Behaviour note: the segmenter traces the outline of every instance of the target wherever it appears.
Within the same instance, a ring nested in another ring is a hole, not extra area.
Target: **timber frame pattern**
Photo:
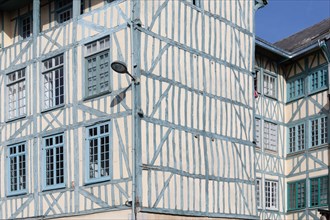
[[[8,196],[8,172],[1,168],[0,205],[0,218],[42,217],[47,218],[129,209],[125,204],[132,196],[135,205],[143,212],[198,216],[252,218],[258,217],[254,196],[255,192],[255,179],[253,133],[253,91],[254,1],[202,1],[197,5],[190,1],[171,1],[167,0],[151,1],[98,1],[84,0],[84,13],[80,12],[81,0],[72,0],[72,19],[60,24],[56,23],[56,10],[54,1],[33,0],[33,4],[27,7],[33,14],[33,36],[20,41],[16,37],[6,46],[5,26],[5,13],[2,13],[2,48],[0,52],[1,66],[0,84],[1,88],[0,136],[0,163],[3,168],[7,160],[7,146],[17,143],[25,143],[27,150],[27,193],[15,196]],[[110,61],[119,60],[126,62],[135,76],[140,79],[140,83],[131,84],[129,76],[117,74],[110,70],[110,90],[107,94],[85,99],[86,68],[84,64],[85,45],[107,36],[110,40]],[[112,169],[109,181],[86,185],[86,163],[88,159],[85,147],[86,127],[108,121],[111,128]],[[43,138],[54,134],[63,134],[65,154],[65,187],[53,190],[43,190],[42,183],[44,176],[42,166]],[[42,62],[63,53],[64,61],[64,104],[53,109],[43,110]],[[26,114],[19,118],[8,119],[6,79],[7,74],[22,68],[26,71]],[[19,19],[14,17],[9,21],[18,24]],[[224,82],[219,88],[219,81]],[[228,192],[233,192],[234,198]]]

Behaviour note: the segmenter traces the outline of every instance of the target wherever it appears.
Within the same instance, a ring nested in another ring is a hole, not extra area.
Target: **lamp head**
[[[111,63],[111,68],[115,71],[121,74],[125,74],[128,73],[127,68],[127,67],[126,63],[125,63],[121,61],[115,61]]]

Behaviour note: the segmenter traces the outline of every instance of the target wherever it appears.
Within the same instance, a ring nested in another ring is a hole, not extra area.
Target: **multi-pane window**
[[[289,153],[290,153],[303,150],[305,149],[305,126],[304,124],[300,124],[292,127],[289,127]]]
[[[322,177],[314,178],[310,180],[310,203],[311,207],[318,206],[328,205],[328,176],[324,176]]]
[[[295,80],[287,83],[288,87],[288,100],[292,100],[296,98],[298,98],[304,95],[304,78],[299,78]]]
[[[63,55],[59,55],[59,56],[54,57],[47,60],[43,61],[43,76],[44,82],[43,80],[44,98],[43,102],[44,104],[44,109],[48,109],[56,106],[61,105],[64,103],[64,80]]]
[[[269,122],[265,121],[264,124],[263,134],[264,134],[263,138],[264,142],[263,144],[266,149],[271,149],[269,150],[277,151],[277,136],[278,138],[277,124],[276,124]]]
[[[103,94],[110,91],[110,72],[109,43],[109,37],[108,37],[95,41],[86,45],[86,56],[85,60],[86,70],[86,97],[90,97],[98,95]]]
[[[31,15],[29,15],[21,17],[20,22],[21,27],[20,28],[20,36],[24,39],[31,36],[32,32],[32,20]]]
[[[264,74],[263,81],[263,87],[264,95],[270,96],[271,97],[276,98],[276,77],[274,76],[272,76],[268,74]]]
[[[61,187],[65,186],[64,185],[64,145],[63,134],[53,135],[55,136],[45,137],[44,140],[44,164],[45,162],[44,170],[45,174],[44,178],[44,185],[45,189],[51,189]]]
[[[327,125],[327,117],[323,117],[317,119],[311,120],[310,124],[311,128],[311,145],[312,147],[322,145],[327,143],[328,136]]]
[[[66,21],[71,19],[72,17],[72,0],[60,0],[56,1],[56,11],[57,19],[58,23],[62,23]]]
[[[261,127],[261,120],[257,118],[256,119],[255,121],[256,123],[255,127],[256,125],[256,146],[260,147],[261,145],[260,141],[261,139],[260,133]]]
[[[87,133],[86,144],[88,148],[88,156],[87,154],[88,161],[87,166],[88,164],[87,175],[87,182],[94,182],[98,181],[107,180],[110,178],[110,173],[111,169],[110,164],[111,153],[110,144],[110,126],[109,122],[97,125],[87,128]]]
[[[9,115],[8,116],[9,119],[18,118],[16,117],[24,116],[26,113],[26,91],[25,84],[26,86],[25,79],[25,69],[21,69],[11,73],[7,75],[7,79],[8,111]]]
[[[277,200],[278,191],[277,186],[278,188],[278,183],[275,181],[265,180],[265,207],[269,209],[277,209],[278,207],[277,202],[278,198]]]
[[[9,195],[14,195],[24,193],[26,192],[26,181],[27,179],[26,174],[27,170],[26,165],[26,147],[24,143],[19,143],[21,144],[11,145],[13,146],[8,146],[8,157],[9,179],[9,189],[8,191]]]
[[[260,208],[261,208],[261,179],[256,179],[257,186],[256,191],[257,207]]]
[[[288,210],[292,210],[297,209],[304,208],[306,203],[305,201],[306,201],[305,195],[306,193],[306,188],[305,181],[298,181],[300,182],[288,183]]]
[[[310,92],[313,92],[323,88],[325,88],[327,87],[328,77],[328,73],[327,66],[324,67],[313,72],[309,75],[309,88]]]

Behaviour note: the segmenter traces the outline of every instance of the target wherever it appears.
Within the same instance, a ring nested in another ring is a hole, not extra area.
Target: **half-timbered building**
[[[275,45],[255,38],[254,12],[268,2],[264,0],[73,0],[0,0],[0,219],[26,218],[101,219],[190,219],[215,218],[224,219],[311,219],[319,217],[317,208],[324,208],[328,201],[329,135],[328,127],[329,121],[329,32],[320,27],[312,32],[318,35],[306,42],[291,37]]]

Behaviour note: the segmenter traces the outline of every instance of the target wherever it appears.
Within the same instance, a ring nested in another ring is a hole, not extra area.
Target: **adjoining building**
[[[330,160],[329,137],[329,128],[330,113],[329,109],[330,97],[329,85],[330,61],[330,17],[315,25],[273,44],[259,38],[256,39],[255,69],[256,111],[256,146],[257,198],[258,212],[261,219],[319,219],[320,215],[318,209],[329,209],[329,193],[330,187],[329,174]]]
[[[318,208],[325,209],[329,199],[329,83],[329,19],[315,26],[273,45],[255,37],[254,12],[268,2],[264,0],[250,1],[174,0],[0,0],[0,219],[22,218],[33,219],[55,218],[72,219],[267,219],[318,219]]]

